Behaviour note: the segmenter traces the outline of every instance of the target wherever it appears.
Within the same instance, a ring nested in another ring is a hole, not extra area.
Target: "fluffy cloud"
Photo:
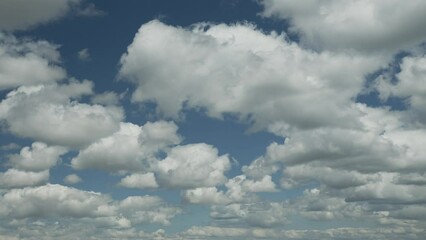
[[[110,197],[94,192],[84,191],[72,188],[54,184],[48,184],[40,187],[30,187],[19,189],[13,189],[2,193],[0,197],[0,219],[6,219],[19,221],[34,217],[39,219],[50,218],[75,218],[90,222],[90,223],[102,228],[108,228],[112,227],[125,228],[143,223],[169,224],[171,219],[182,211],[178,207],[167,206],[161,198],[152,196],[130,196],[120,201],[113,201]]]
[[[50,171],[46,170],[39,172],[23,171],[11,168],[12,169],[8,169],[5,173],[0,173],[0,188],[15,188],[29,186],[33,186],[40,185],[47,182],[49,178],[49,172]]]
[[[72,166],[77,169],[90,168],[95,168],[110,171],[117,171],[121,170],[134,171],[145,169],[150,169],[152,160],[153,162],[159,150],[164,150],[171,145],[178,144],[181,140],[177,133],[177,126],[171,122],[160,121],[152,123],[150,121],[141,127],[131,123],[120,123],[120,129],[111,135],[100,139],[90,145],[81,151],[76,157],[72,159]]]
[[[78,4],[82,0],[37,0],[28,2],[24,0],[4,0],[0,2],[0,30],[22,30],[57,19],[64,16],[74,6]]]
[[[82,180],[78,175],[74,174],[69,174],[71,175],[67,175],[64,179],[64,182],[68,184],[76,184],[82,181]]]
[[[426,9],[426,3],[421,0],[415,0],[410,2],[394,0],[389,1],[385,0],[372,1],[364,0],[353,0],[344,2],[337,0],[330,0],[324,1],[318,0],[302,1],[280,0],[264,0],[260,1],[264,8],[262,15],[266,17],[274,16],[289,20],[292,31],[296,32],[301,36],[302,42],[311,47],[319,49],[353,49],[366,52],[393,51],[421,43],[426,38],[426,32],[421,23],[426,21],[426,17],[422,14]]]
[[[48,169],[55,165],[59,159],[59,157],[67,152],[66,148],[55,146],[48,146],[44,143],[38,142],[34,142],[31,147],[25,147],[21,149],[20,154],[15,154],[10,156],[10,164],[15,168],[30,171],[40,171]]]
[[[395,75],[387,73],[380,76],[377,80],[377,89],[382,100],[386,100],[390,97],[396,97],[404,99],[408,106],[408,107],[413,113],[422,123],[426,124],[426,110],[423,108],[426,103],[426,89],[425,85],[426,79],[426,56],[422,55],[420,56],[410,56],[403,58],[399,67],[400,71]]]
[[[297,44],[287,42],[284,35],[274,33],[266,34],[251,25],[238,24],[229,26],[223,24],[217,25],[199,24],[190,29],[167,26],[155,20],[142,26],[121,60],[120,76],[135,83],[137,87],[131,99],[137,102],[155,101],[158,105],[158,112],[167,116],[176,116],[183,107],[201,107],[206,109],[209,116],[220,117],[226,113],[239,113],[241,119],[252,118],[257,127],[264,127],[275,121],[283,121],[302,128],[314,127],[324,125],[354,125],[353,117],[348,104],[363,88],[364,75],[376,69],[383,64],[382,59],[326,52],[318,53],[300,48]]]
[[[138,173],[132,174],[123,178],[120,182],[119,185],[123,187],[132,188],[137,188],[141,189],[148,188],[155,188],[159,187],[158,183],[156,181],[154,174],[154,173],[149,172],[151,173],[144,173],[146,174]]]
[[[224,172],[230,169],[230,162],[227,155],[218,156],[218,150],[210,145],[204,144],[188,144],[190,145],[177,146],[171,149],[168,153],[166,158],[158,162],[155,170],[158,183],[163,186],[172,188],[176,187],[185,188],[208,187],[212,187],[225,182],[227,179],[224,174]]]
[[[32,85],[57,81],[63,79],[66,75],[65,70],[58,66],[59,58],[59,54],[57,50],[58,46],[49,43],[45,41],[40,41],[20,40],[10,35],[0,33],[0,90],[9,89],[24,85]],[[0,6],[0,11],[4,10]]]
[[[88,144],[97,139],[108,135],[117,130],[123,117],[123,113],[121,108],[111,106],[105,107],[98,105],[91,105],[83,103],[79,103],[74,100],[84,95],[91,94],[93,85],[90,81],[76,82],[78,81],[72,81],[68,84],[59,85],[55,84],[33,86],[29,87],[24,86],[7,94],[6,98],[0,104],[0,119],[6,122],[10,132],[22,137],[27,137],[50,144],[74,147],[81,147]]]

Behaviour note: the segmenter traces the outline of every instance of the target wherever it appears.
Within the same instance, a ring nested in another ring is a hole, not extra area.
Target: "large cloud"
[[[381,59],[360,57],[353,55],[340,54],[327,52],[317,53],[300,48],[297,44],[287,42],[284,35],[274,33],[266,34],[251,25],[238,24],[229,26],[223,24],[217,25],[199,24],[190,29],[168,26],[156,21],[142,25],[121,61],[120,76],[134,82],[137,87],[131,99],[137,102],[155,101],[158,105],[158,111],[167,116],[176,116],[183,107],[201,107],[206,109],[209,116],[220,117],[225,113],[239,113],[242,119],[253,117],[257,127],[264,127],[272,122],[281,120],[302,128],[314,127],[324,125],[353,125],[353,117],[348,102],[359,93],[363,86],[364,75],[374,70],[382,64]]]
[[[210,145],[204,144],[190,144],[188,145],[176,146],[169,151],[166,158],[158,162],[155,171],[158,183],[163,186],[172,188],[177,187],[183,188],[212,187],[224,183],[227,179],[223,173],[231,168],[229,157],[226,155],[219,156],[217,149]]]
[[[35,186],[43,184],[47,182],[49,178],[49,170],[39,171],[41,172],[24,171],[11,168],[5,172],[0,173],[0,188],[16,188],[30,186]]]
[[[77,169],[94,168],[111,171],[128,170],[126,171],[149,170],[151,166],[150,162],[155,161],[156,155],[160,150],[164,151],[168,147],[172,145],[177,144],[182,140],[177,133],[177,126],[171,122],[159,121],[154,123],[149,122],[142,126],[140,126],[130,123],[120,123],[120,129],[111,135],[100,139],[90,145],[86,148],[80,151],[79,155],[72,159],[72,166]]]
[[[31,86],[29,87],[24,86],[7,94],[6,98],[0,104],[0,119],[6,122],[10,132],[22,137],[27,137],[50,144],[74,147],[82,147],[101,137],[106,136],[117,130],[123,117],[122,108],[111,106],[106,107],[98,105],[91,105],[74,101],[83,95],[92,94],[93,84],[89,81],[78,82],[72,81],[68,84],[59,85],[55,84]]]
[[[47,146],[46,144],[39,142],[34,142],[31,147],[25,147],[21,149],[20,154],[15,154],[10,156],[10,164],[14,167],[20,169],[32,171],[40,171],[48,169],[56,164],[58,160],[60,155],[64,154],[67,150],[65,148],[56,146]]]
[[[49,43],[45,41],[39,41],[19,40],[12,36],[0,32],[0,90],[14,88],[23,85],[32,85],[57,81],[65,78],[65,70],[58,66],[59,58],[59,54],[57,50],[58,46]]]
[[[78,4],[82,0],[34,0],[30,1],[20,0],[2,0],[0,3],[0,30],[22,30],[57,19],[63,16],[74,6]]]
[[[426,31],[422,23],[426,21],[426,17],[423,13],[426,9],[426,3],[421,0],[408,1],[390,0],[379,0],[375,1],[363,0],[352,0],[343,2],[338,0],[328,0],[324,1],[320,0],[299,1],[283,0],[262,0],[261,3],[264,7],[262,15],[267,17],[276,16],[290,21],[293,31],[297,32],[301,36],[302,42],[313,48],[322,49],[354,49],[359,51],[368,52],[393,51],[409,47],[413,45],[421,43],[426,37]]]

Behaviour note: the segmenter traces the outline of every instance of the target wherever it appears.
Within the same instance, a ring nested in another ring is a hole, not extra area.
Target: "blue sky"
[[[309,1],[275,0],[156,1],[70,0],[3,0],[0,6],[0,239],[424,239],[426,226],[426,110],[426,60],[425,53],[426,31],[424,27],[426,5],[424,1],[315,0]]]

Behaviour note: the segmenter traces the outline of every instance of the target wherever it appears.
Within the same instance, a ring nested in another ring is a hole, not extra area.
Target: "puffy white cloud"
[[[0,104],[0,119],[6,122],[10,132],[22,137],[27,137],[50,144],[74,147],[81,147],[88,144],[97,139],[108,135],[117,130],[123,117],[122,108],[111,106],[106,107],[98,105],[91,105],[71,100],[92,93],[93,84],[89,81],[78,82],[73,80],[68,84],[64,84],[60,85],[54,84],[33,86],[29,87],[24,86],[7,94],[6,98]]]
[[[421,23],[426,21],[426,17],[422,14],[426,9],[426,3],[421,0],[407,1],[391,0],[379,0],[375,1],[363,0],[352,0],[343,2],[338,0],[329,0],[325,1],[317,0],[302,1],[280,0],[261,0],[260,2],[264,8],[262,15],[266,17],[274,16],[288,20],[291,25],[291,31],[299,33],[303,43],[311,47],[317,48],[336,49],[353,49],[366,52],[389,51],[393,51],[408,47],[423,42],[426,37],[426,32]]]
[[[134,171],[146,169],[150,169],[151,162],[155,160],[155,155],[161,150],[165,150],[169,146],[179,143],[181,139],[177,134],[177,126],[171,122],[159,121],[154,123],[149,122],[142,126],[143,127],[130,123],[120,123],[120,129],[111,135],[100,139],[90,145],[86,148],[79,152],[78,156],[72,159],[72,166],[78,169],[89,168],[93,168],[111,171],[117,171],[121,170]]]
[[[68,187],[55,184],[49,184],[39,187],[31,187],[9,190],[1,193],[0,200],[0,219],[4,219],[13,220],[19,222],[33,217],[43,221],[47,218],[64,220],[70,218],[77,219],[73,222],[80,224],[88,223],[91,226],[95,226],[102,229],[121,228],[128,228],[135,225],[143,224],[169,224],[171,219],[178,214],[181,213],[181,209],[166,204],[161,198],[154,196],[130,196],[120,201],[114,201],[109,196],[94,192],[84,191]]]
[[[9,163],[15,168],[30,171],[40,171],[48,169],[54,166],[58,161],[60,156],[67,152],[66,148],[57,146],[48,146],[44,143],[40,142],[34,142],[31,147],[26,147],[22,148],[19,154],[11,155]]]
[[[77,189],[65,187],[60,185],[49,184],[34,188],[13,189],[5,193],[0,200],[4,208],[0,213],[2,217],[18,218],[57,216],[63,216],[80,218],[85,217],[110,216],[113,210],[108,204],[110,199],[98,193],[82,191]]]
[[[176,116],[183,107],[203,107],[209,116],[220,117],[226,113],[238,113],[241,119],[252,118],[257,128],[264,127],[276,121],[283,121],[302,128],[314,127],[324,125],[350,125],[355,123],[349,104],[362,88],[365,74],[372,72],[385,63],[379,58],[327,52],[317,53],[303,49],[296,44],[287,42],[284,35],[274,33],[266,34],[251,25],[238,24],[229,26],[224,24],[215,25],[199,24],[190,29],[168,26],[156,21],[142,25],[121,61],[120,76],[138,85],[132,97],[133,101],[139,102],[156,101],[159,113],[168,116]]]
[[[121,212],[130,219],[133,224],[148,223],[156,223],[165,225],[169,225],[172,218],[183,211],[179,208],[166,205],[164,201],[160,198],[155,196],[130,196],[120,202],[118,206]]]
[[[230,162],[227,155],[218,156],[218,150],[211,145],[201,144],[192,144],[173,147],[168,153],[166,158],[158,162],[155,170],[157,181],[161,186],[173,188],[178,187],[183,188],[212,187],[222,183],[226,182],[227,178],[225,177],[224,172],[230,169]]]
[[[386,73],[378,78],[377,85],[377,89],[382,100],[386,100],[390,97],[396,97],[404,99],[408,106],[408,109],[413,112],[417,119],[426,124],[426,110],[423,108],[426,103],[426,66],[426,56],[411,56],[403,58],[399,67],[402,69],[395,76],[389,75]],[[394,76],[396,79],[392,79]],[[396,83],[393,82],[396,80]]]
[[[22,30],[57,19],[66,15],[72,7],[78,4],[82,0],[36,0],[32,1],[18,0],[4,0],[0,2],[0,30]]]
[[[158,183],[157,183],[155,178],[154,173],[151,172],[143,174],[141,173],[135,173],[125,177],[119,182],[119,185],[124,187],[131,188],[137,188],[141,189],[150,188],[155,188],[159,187]]]
[[[246,202],[250,202],[256,200],[256,196],[250,193],[261,192],[273,192],[277,191],[275,184],[272,180],[271,176],[266,175],[260,180],[255,180],[249,179],[244,175],[240,175],[228,180],[229,181],[225,183],[226,191],[220,191],[215,187],[201,187],[193,189],[186,190],[182,192],[182,198],[186,201],[191,203],[200,204],[209,204],[224,205],[232,203]]]
[[[82,180],[78,175],[74,174],[69,174],[71,175],[67,175],[64,179],[64,182],[68,184],[76,184],[82,181]]]
[[[98,94],[92,97],[92,101],[94,104],[111,105],[118,105],[120,98],[115,92],[103,92],[105,93]]]
[[[9,89],[24,85],[32,85],[53,82],[63,79],[66,75],[65,70],[58,66],[59,58],[58,46],[44,41],[19,40],[12,36],[0,32],[0,90]]]
[[[0,188],[13,188],[29,186],[33,186],[40,185],[47,182],[49,178],[49,170],[46,170],[39,172],[23,171],[11,168],[12,169],[8,169],[5,173],[0,173]]]

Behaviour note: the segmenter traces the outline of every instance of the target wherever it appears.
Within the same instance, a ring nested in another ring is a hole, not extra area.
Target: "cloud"
[[[151,166],[151,162],[155,160],[156,154],[160,151],[164,151],[168,147],[172,145],[177,144],[182,140],[177,133],[177,126],[171,122],[160,121],[158,122],[149,122],[142,126],[140,126],[130,123],[120,123],[120,128],[113,134],[100,139],[90,145],[86,148],[79,152],[78,156],[72,159],[71,163],[74,168],[78,169],[93,168],[111,171],[117,171],[124,170],[128,171],[149,170]]]
[[[228,179],[224,176],[225,171],[229,170],[231,165],[228,156],[226,155],[219,156],[217,149],[210,145],[199,143],[201,144],[190,144],[181,146],[177,146],[173,148],[167,153],[167,157],[156,164],[155,170],[157,181],[161,186],[172,188],[185,188],[208,187],[212,187],[225,182]]]
[[[156,181],[154,174],[154,173],[149,172],[151,173],[147,173],[143,174],[139,173],[132,174],[123,178],[119,183],[120,186],[130,188],[136,188],[140,189],[151,188],[158,188],[159,186],[157,182]]]
[[[58,46],[44,41],[20,40],[11,35],[0,33],[0,90],[16,88],[23,85],[33,85],[54,82],[65,78],[66,74],[64,69],[61,68],[58,64],[60,60],[59,52],[57,50]]]
[[[82,1],[78,0],[38,0],[29,2],[24,0],[3,0],[0,4],[0,30],[6,30],[10,31],[19,30],[23,30],[58,19],[66,15],[72,8],[72,7],[77,5]]]
[[[16,188],[30,186],[35,186],[43,184],[47,182],[49,178],[49,170],[40,171],[40,172],[23,171],[11,168],[4,172],[0,173],[0,188]]]
[[[426,56],[422,55],[418,56],[408,56],[403,58],[401,64],[399,65],[400,71],[394,75],[386,72],[377,78],[376,83],[376,87],[379,93],[380,98],[384,101],[391,97],[396,97],[401,99],[405,99],[408,108],[416,118],[424,124],[426,123],[426,112],[423,106],[426,104],[426,88],[424,83],[426,76]]]
[[[120,100],[121,96],[119,96],[114,92],[105,92],[103,93],[94,95],[92,98],[92,103],[96,104],[107,105],[118,105]]]
[[[301,128],[309,128],[328,125],[347,126],[354,123],[350,105],[352,99],[363,89],[364,76],[387,62],[380,57],[364,57],[352,54],[326,52],[318,53],[304,49],[294,43],[288,43],[284,34],[280,35],[274,32],[267,34],[248,24],[224,25],[198,24],[189,29],[168,26],[158,21],[152,21],[141,26],[133,41],[121,59],[120,77],[134,83],[137,87],[132,97],[133,102],[156,102],[159,115],[176,117],[182,108],[204,108],[209,116],[220,118],[227,113],[234,113],[242,120],[250,119],[255,122],[255,127],[262,128],[277,121],[283,121]]]
[[[50,144],[78,148],[88,144],[99,138],[106,136],[117,130],[123,117],[122,108],[111,106],[106,107],[98,105],[92,105],[80,103],[75,100],[84,95],[88,95],[92,94],[93,83],[89,81],[77,82],[79,81],[71,81],[67,84],[56,85],[58,84],[41,85],[28,87],[21,87],[7,94],[6,98],[0,103],[0,119],[6,122],[10,132],[21,137],[27,137]]]
[[[90,17],[94,17],[105,16],[107,13],[104,11],[96,8],[95,4],[91,3],[88,3],[85,7],[81,7],[77,10],[76,14],[79,16]]]
[[[48,184],[43,186],[18,189],[12,189],[2,193],[0,197],[0,219],[6,219],[19,221],[29,218],[34,218],[41,219],[48,218],[53,219],[74,218],[77,223],[83,223],[86,221],[101,228],[128,228],[134,225],[153,223],[168,225],[173,217],[182,212],[179,208],[167,205],[161,198],[152,196],[130,196],[120,201],[113,201],[109,196],[94,192],[84,191],[56,184]]]
[[[87,48],[83,48],[85,49],[80,50],[77,54],[78,59],[82,61],[90,61],[91,59],[91,55],[90,57],[89,49]]]
[[[67,175],[64,179],[64,182],[68,184],[76,184],[82,182],[82,180],[78,175],[74,174],[69,174],[71,175]]]
[[[426,36],[426,32],[421,23],[426,21],[426,17],[422,14],[426,9],[426,5],[424,1],[418,0],[408,2],[402,1],[388,1],[384,0],[374,1],[362,0],[360,1],[354,0],[343,2],[336,0],[323,1],[317,0],[298,2],[287,0],[263,0],[259,2],[264,8],[262,15],[265,17],[276,17],[288,20],[291,26],[290,31],[296,32],[301,38],[302,43],[312,48],[319,49],[342,50],[349,50],[353,49],[367,53],[377,53],[389,51],[391,54],[397,51],[423,42]]]
[[[60,156],[67,152],[66,148],[62,147],[54,146],[48,146],[44,143],[38,142],[34,142],[31,147],[25,147],[21,149],[20,154],[15,154],[10,156],[9,164],[18,169],[30,171],[42,171],[50,168],[54,166],[58,161]]]

